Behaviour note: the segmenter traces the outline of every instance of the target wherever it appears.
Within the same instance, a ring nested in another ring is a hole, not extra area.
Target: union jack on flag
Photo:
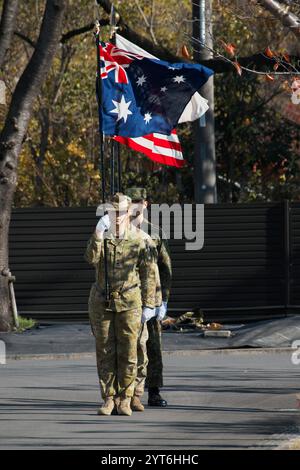
[[[100,49],[101,71],[101,79],[107,79],[109,72],[115,71],[115,83],[121,83],[128,84],[129,82],[127,74],[125,68],[129,66],[132,61],[138,59],[140,60],[144,58],[140,55],[120,49],[110,43],[106,43],[105,45],[99,45]]]

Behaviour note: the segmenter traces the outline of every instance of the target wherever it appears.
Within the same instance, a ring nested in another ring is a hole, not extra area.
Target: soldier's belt
[[[111,291],[109,294],[110,299],[116,299],[120,297],[120,295],[124,293],[137,287],[138,287],[138,283],[134,285],[129,287],[128,288],[117,291]],[[100,294],[104,296],[105,295],[105,291],[97,284],[95,284],[96,289]]]

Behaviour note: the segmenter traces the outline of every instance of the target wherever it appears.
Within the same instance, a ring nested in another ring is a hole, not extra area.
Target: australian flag
[[[212,74],[212,70],[199,64],[179,63],[170,63],[156,59],[146,58],[140,55],[120,49],[109,43],[100,43],[100,56],[102,87],[102,93],[100,99],[100,120],[103,134],[110,136],[141,137],[154,132],[169,135],[176,126],[183,111],[195,92],[201,88]]]

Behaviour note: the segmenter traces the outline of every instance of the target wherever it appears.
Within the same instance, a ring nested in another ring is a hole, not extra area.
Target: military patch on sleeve
[[[147,240],[145,240],[145,246],[148,260],[152,262],[154,261],[155,263],[157,260],[157,250],[155,245],[151,239]]]

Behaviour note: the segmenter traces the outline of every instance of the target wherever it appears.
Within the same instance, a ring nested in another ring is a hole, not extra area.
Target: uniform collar
[[[123,241],[124,240],[128,240],[129,236],[129,227],[127,226],[125,230],[124,234],[122,238],[117,238],[113,232],[109,231],[108,230],[106,238],[110,241],[108,242],[112,243],[114,245],[116,245]]]

